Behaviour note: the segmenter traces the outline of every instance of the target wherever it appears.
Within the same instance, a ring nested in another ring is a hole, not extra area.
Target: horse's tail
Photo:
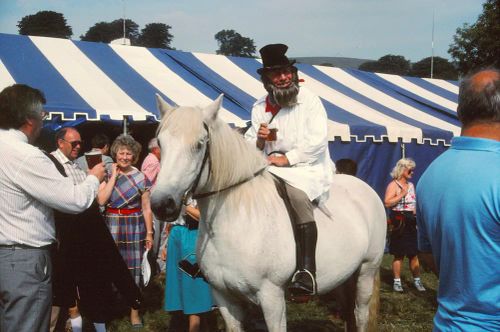
[[[380,271],[377,271],[373,282],[374,282],[373,286],[372,295],[369,302],[369,312],[367,332],[374,332],[378,331],[377,323],[377,319],[379,311],[380,303]]]

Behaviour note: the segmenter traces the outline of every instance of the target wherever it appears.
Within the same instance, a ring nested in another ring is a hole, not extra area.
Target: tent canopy
[[[178,105],[206,105],[221,93],[225,95],[221,116],[224,121],[241,127],[249,120],[252,104],[265,93],[256,70],[262,66],[259,59],[244,58],[88,42],[53,38],[0,34],[0,89],[14,83],[24,83],[43,90],[48,101],[46,106],[55,127],[63,122],[100,121],[122,121],[125,115],[132,121],[147,121],[154,122],[158,120],[154,94],[159,93],[167,100]],[[456,82],[370,73],[357,70],[298,64],[300,78],[305,81],[301,84],[320,96],[328,113],[329,140],[364,142],[369,138],[375,141],[381,141],[385,138],[391,142],[402,141],[434,144],[443,143],[448,144],[453,135],[458,135],[460,129],[456,113],[458,87]]]
[[[154,95],[158,93],[171,103],[179,105],[207,105],[220,94],[224,93],[223,109],[219,114],[225,122],[243,127],[250,118],[252,104],[266,93],[256,71],[262,65],[259,59],[244,58],[88,42],[53,38],[0,34],[0,89],[15,83],[24,83],[44,91],[47,99],[46,107],[51,116],[46,126],[55,131],[64,125],[79,125],[102,121],[119,125],[124,119],[139,124],[157,123],[159,116]],[[298,64],[299,77],[305,81],[301,84],[320,96],[328,114],[328,129],[332,159],[349,158],[358,162],[358,176],[366,181],[382,195],[389,179],[388,175],[395,162],[404,155],[414,158],[417,163],[415,182],[431,161],[446,149],[452,137],[461,133],[457,114],[458,82],[370,73],[357,70]]]

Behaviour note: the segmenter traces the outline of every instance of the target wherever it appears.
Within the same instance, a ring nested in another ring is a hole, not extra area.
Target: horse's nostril
[[[166,197],[162,200],[154,199],[152,201],[152,208],[153,212],[158,219],[171,222],[176,220],[179,214],[180,210],[177,205],[174,199],[170,196],[171,197]]]
[[[174,211],[176,209],[176,205],[175,201],[171,198],[167,199],[165,204],[165,208],[168,214],[169,211]]]

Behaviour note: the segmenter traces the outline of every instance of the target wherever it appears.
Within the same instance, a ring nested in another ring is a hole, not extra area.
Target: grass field
[[[422,272],[421,278],[427,291],[423,293],[416,291],[412,286],[412,279],[408,269],[407,259],[402,274],[402,280],[405,291],[401,294],[392,291],[392,275],[391,268],[392,256],[385,255],[380,272],[381,277],[380,310],[378,323],[379,331],[408,331],[415,332],[432,330],[432,320],[437,305],[436,301],[437,279],[431,272]],[[288,331],[299,332],[324,332],[343,331],[343,322],[334,315],[334,302],[326,300],[317,300],[304,304],[288,303],[287,311],[288,323]],[[139,331],[153,332],[168,331],[170,315],[162,310],[164,279],[158,276],[145,291],[145,308],[143,314],[144,328]],[[131,328],[125,312],[123,318],[112,321],[107,328],[111,332],[117,332],[138,331]],[[218,323],[221,331],[223,331],[223,322],[219,316]],[[84,331],[89,332],[94,330],[87,323]]]

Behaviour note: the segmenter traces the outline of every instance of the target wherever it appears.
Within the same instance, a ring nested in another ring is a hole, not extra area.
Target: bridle
[[[208,172],[207,183],[210,178],[212,166],[211,167],[210,150],[210,131],[208,125],[203,121],[203,127],[207,132],[207,136],[206,147],[201,166],[199,171],[190,189],[187,190],[183,196],[182,203],[185,204],[190,196],[194,199],[200,199],[208,197],[233,188],[238,186],[252,179],[262,173],[267,167],[267,166],[260,169],[256,172],[241,181],[222,189],[197,194],[195,193],[198,186],[204,169],[207,162],[208,162]]]

